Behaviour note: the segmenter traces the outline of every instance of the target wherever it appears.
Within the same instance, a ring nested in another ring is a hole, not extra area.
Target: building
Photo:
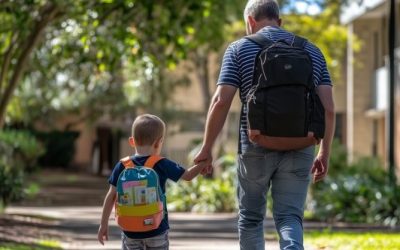
[[[346,136],[345,143],[349,152],[350,160],[360,156],[378,156],[387,163],[388,139],[389,82],[388,77],[388,60],[389,50],[388,46],[389,8],[389,0],[370,0],[366,1],[349,1],[349,5],[342,7],[341,22],[347,26],[349,35],[346,65]],[[395,125],[395,157],[396,165],[400,166],[400,96],[399,89],[400,69],[399,65],[400,55],[400,44],[397,38],[395,53],[396,57],[395,70],[396,80],[395,84],[397,89],[395,103],[396,120]],[[361,48],[358,52],[353,48],[356,38],[361,44]],[[397,18],[400,12],[400,1],[396,0],[395,8]],[[400,32],[400,18],[396,19],[396,35]]]

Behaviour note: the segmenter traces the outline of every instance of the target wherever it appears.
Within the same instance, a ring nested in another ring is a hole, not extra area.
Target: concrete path
[[[0,218],[0,247],[5,240],[29,243],[38,239],[49,240],[54,239],[59,242],[64,249],[71,250],[115,250],[120,249],[120,231],[112,217],[110,221],[109,240],[104,247],[97,242],[97,232],[101,214],[101,205],[108,187],[106,177],[100,177],[79,173],[51,170],[47,170],[40,173],[32,180],[40,184],[41,189],[38,195],[33,199],[14,204],[6,209],[6,218]],[[171,250],[238,250],[237,219],[237,214],[211,214],[169,213],[170,225],[170,238]],[[371,231],[375,229],[369,225],[336,224],[335,226],[317,222],[304,222],[304,230],[320,230],[328,227],[333,230],[362,231]],[[279,248],[272,219],[265,219],[265,230],[269,233],[266,242],[266,249],[275,250]],[[305,249],[310,250],[315,248],[305,245]],[[379,226],[374,230],[383,230]]]
[[[99,220],[101,213],[101,207],[11,207],[7,208],[6,213],[11,214],[31,215],[35,217],[50,217],[57,221],[51,228],[60,232],[64,235],[64,241],[60,242],[63,249],[74,250],[115,250],[120,249],[120,232],[113,219],[110,220],[110,226],[109,241],[102,247],[97,241],[97,232]],[[212,214],[206,215],[202,214],[180,213],[170,213],[170,238],[171,250],[234,250],[239,249],[236,226],[237,219],[235,214]],[[278,244],[275,240],[266,240],[267,249],[275,250],[279,249]]]
[[[120,249],[120,231],[111,215],[110,223],[109,240],[103,247],[97,242],[97,232],[101,214],[101,206],[108,187],[107,178],[82,173],[78,174],[72,171],[60,171],[46,169],[31,180],[39,184],[41,189],[38,195],[33,199],[27,200],[14,204],[6,209],[7,216],[15,216],[17,220],[2,220],[15,225],[1,225],[0,219],[0,247],[2,238],[18,241],[31,242],[41,238],[45,240],[55,238],[65,250],[115,250]],[[237,214],[210,214],[206,215],[186,213],[169,213],[170,225],[170,250],[234,250],[238,249]],[[266,243],[268,249],[274,250],[279,249],[276,239],[268,239]],[[269,231],[273,231],[272,221],[268,220],[266,224]],[[30,234],[25,232],[28,226],[32,229]],[[23,234],[25,238],[21,239],[17,234]],[[31,221],[26,224],[26,218]],[[22,223],[15,223],[20,219]],[[4,230],[6,226],[10,230]],[[16,234],[14,235],[1,235],[6,234]]]

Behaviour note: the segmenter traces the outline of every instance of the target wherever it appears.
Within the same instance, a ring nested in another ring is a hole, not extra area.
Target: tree
[[[65,85],[71,89],[79,87],[80,89],[90,91],[92,86],[109,78],[109,86],[119,78],[121,68],[127,62],[135,63],[147,58],[157,67],[173,67],[177,61],[185,57],[189,44],[198,31],[192,26],[210,18],[210,7],[219,2],[215,0],[195,1],[174,0],[166,1],[105,0],[75,1],[17,0],[4,3],[0,6],[0,21],[1,27],[0,61],[2,65],[0,77],[0,128],[4,125],[6,110],[18,86],[23,82],[29,82],[37,86],[47,87],[49,83],[58,84],[60,76],[66,78]],[[223,30],[222,26],[213,32]]]
[[[319,14],[313,15],[309,15],[305,13],[300,13],[294,9],[283,17],[283,24],[284,28],[296,34],[303,36],[320,48],[325,57],[333,82],[341,82],[341,65],[344,61],[345,57],[347,42],[347,31],[346,27],[340,24],[339,15],[340,17],[340,8],[342,4],[346,4],[347,0],[316,0],[314,1],[306,0],[301,1],[307,4],[314,4],[320,7],[321,11]],[[358,46],[358,42],[356,41],[356,46]]]
[[[11,99],[13,93],[23,75],[31,53],[39,41],[46,27],[57,18],[61,15],[61,11],[57,5],[53,3],[39,4],[33,13],[29,14],[31,4],[27,4],[21,8],[16,8],[16,3],[3,3],[1,6],[1,42],[1,63],[2,65],[0,73],[0,129],[3,125],[7,106]],[[31,25],[28,25],[28,20]]]

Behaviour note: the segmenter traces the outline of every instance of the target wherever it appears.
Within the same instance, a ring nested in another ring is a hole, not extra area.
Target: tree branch
[[[58,6],[52,3],[44,5],[40,12],[40,17],[43,17],[37,21],[32,31],[28,37],[25,41],[22,46],[21,52],[14,67],[14,71],[11,77],[11,79],[0,101],[0,128],[4,126],[5,116],[7,106],[11,99],[13,93],[20,79],[24,72],[29,56],[41,37],[41,35],[49,23],[53,21],[58,12]]]
[[[14,47],[16,38],[17,36],[17,32],[15,32],[11,37],[11,41],[9,47],[5,53],[3,59],[3,61],[0,72],[0,96],[2,96],[2,88],[4,81],[5,83],[7,73],[8,71],[12,56],[12,52]]]

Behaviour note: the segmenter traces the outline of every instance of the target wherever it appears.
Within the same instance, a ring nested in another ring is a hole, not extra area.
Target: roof
[[[350,23],[354,20],[364,15],[370,11],[385,3],[387,1],[385,0],[350,0],[348,4],[343,7],[342,8],[340,17],[341,23],[345,24],[349,24]]]

